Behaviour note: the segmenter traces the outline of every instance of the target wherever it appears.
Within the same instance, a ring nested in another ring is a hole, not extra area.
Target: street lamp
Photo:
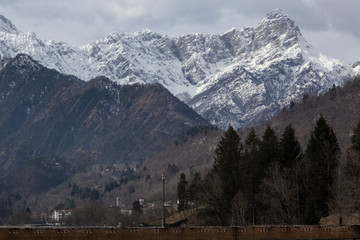
[[[162,200],[163,208],[163,214],[162,223],[162,227],[165,228],[165,183],[166,177],[164,173],[162,174],[163,190],[163,196]]]

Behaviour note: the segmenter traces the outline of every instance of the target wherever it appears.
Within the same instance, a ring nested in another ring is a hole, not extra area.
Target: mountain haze
[[[55,69],[66,74],[71,74],[87,81],[101,74],[120,84],[159,83],[212,123],[225,129],[230,123],[236,127],[248,126],[266,120],[282,108],[306,94],[311,95],[325,92],[334,85],[339,86],[353,75],[353,68],[337,60],[328,57],[320,53],[305,40],[296,24],[282,10],[274,10],[266,15],[257,27],[250,27],[238,30],[233,29],[222,34],[188,34],[178,37],[170,37],[147,30],[142,30],[133,34],[122,34],[114,32],[101,40],[94,41],[82,47],[75,47],[63,42],[53,41],[45,41],[38,39],[34,33],[20,33],[10,21],[2,17],[0,37],[0,55],[4,58],[14,57],[19,53],[26,53],[46,67]]]

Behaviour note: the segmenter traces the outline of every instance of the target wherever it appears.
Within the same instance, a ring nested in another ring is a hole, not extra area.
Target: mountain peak
[[[295,23],[283,10],[279,9],[275,9],[275,10],[269,12],[260,23],[258,28],[265,26],[273,28],[275,30],[279,31],[279,33],[290,32],[296,33],[296,35],[301,35],[300,29],[299,28]]]
[[[135,36],[141,39],[141,40],[148,41],[155,39],[158,39],[164,37],[160,34],[152,31],[152,30],[146,28],[141,30],[140,30],[134,33],[134,37]]]
[[[299,43],[299,38],[303,38],[299,28],[292,19],[290,19],[286,13],[279,9],[277,9],[268,13],[258,26],[255,31],[256,31],[255,43],[256,49],[262,48],[268,44],[271,43],[273,47],[278,48],[287,48],[294,45]]]
[[[281,9],[275,9],[273,10],[268,13],[267,13],[265,18],[270,19],[288,18],[289,18],[287,14]]]
[[[31,65],[29,66],[39,65],[39,63],[33,59],[33,58],[26,54],[20,53],[11,61],[12,65]]]
[[[18,34],[19,32],[14,24],[8,19],[2,15],[0,15],[0,31],[13,34]]]
[[[2,69],[7,66],[9,66],[13,71],[18,73],[21,79],[22,78],[28,76],[35,72],[39,71],[42,67],[39,63],[26,54],[18,54],[15,58],[11,59],[7,62],[6,62],[4,67]]]

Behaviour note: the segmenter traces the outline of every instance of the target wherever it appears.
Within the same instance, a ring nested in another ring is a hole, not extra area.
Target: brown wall
[[[91,228],[4,228],[0,228],[0,240],[33,240],[37,239],[56,240],[64,239],[79,240],[104,239],[110,240],[114,239],[127,240],[225,240],[268,239],[360,239],[360,226],[334,226],[330,227],[318,226],[295,226],[289,227],[267,226],[265,227],[205,227],[183,228]]]

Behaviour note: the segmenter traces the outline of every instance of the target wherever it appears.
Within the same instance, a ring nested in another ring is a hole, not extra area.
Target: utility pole
[[[162,223],[162,227],[165,228],[165,183],[166,177],[164,173],[162,174],[163,190],[163,195],[162,199],[163,211]]]

